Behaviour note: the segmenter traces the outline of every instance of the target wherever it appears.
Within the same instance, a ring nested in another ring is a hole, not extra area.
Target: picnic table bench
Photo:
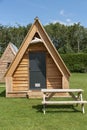
[[[84,106],[85,103],[87,103],[87,101],[84,101],[83,98],[82,92],[85,90],[82,89],[43,89],[41,90],[43,94],[43,102],[42,100],[43,107],[43,111],[45,115],[45,105],[47,105],[52,104],[50,105],[54,104],[65,105],[69,105],[78,104],[76,105],[80,104],[82,108],[82,113],[85,113]],[[50,101],[51,97],[55,96],[53,95],[57,93],[67,93],[71,96],[69,97],[73,97],[71,98],[75,100],[69,100],[63,101],[65,100],[59,101],[60,100],[57,101],[53,100],[55,101],[51,100]]]

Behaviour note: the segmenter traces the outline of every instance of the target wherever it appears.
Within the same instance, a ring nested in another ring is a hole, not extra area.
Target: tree
[[[0,25],[0,57],[2,55],[9,42],[12,42],[13,43],[19,48],[22,42],[28,31],[31,26],[31,24],[29,24],[26,26],[20,26],[19,23],[16,27],[14,26],[15,27],[7,26]]]
[[[81,23],[73,24],[75,25],[66,26],[57,22],[58,23],[52,24],[54,23],[49,23],[49,24],[44,26],[44,27],[46,30],[46,31],[54,44],[57,50],[61,53],[72,53],[87,52],[87,28],[84,28],[84,27],[79,24]],[[4,26],[0,24],[0,55],[1,55],[7,46],[8,43],[11,42],[13,43],[19,48],[22,42],[31,26],[31,24],[29,24],[26,26],[21,26],[20,24],[16,24],[18,25],[13,27],[11,26]]]

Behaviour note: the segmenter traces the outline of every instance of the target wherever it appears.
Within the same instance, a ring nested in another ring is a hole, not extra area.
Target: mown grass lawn
[[[82,114],[80,110],[82,109],[79,107],[75,108],[77,109],[77,111],[72,108],[71,106],[65,107],[65,106],[47,107],[47,111],[45,115],[42,112],[42,110],[41,99],[36,99],[18,98],[5,98],[5,88],[4,88],[1,83],[0,88],[0,130],[87,130],[87,105],[85,105],[85,114]],[[87,74],[77,74],[73,73],[70,79],[70,88],[80,88],[84,89],[84,99],[86,99],[87,101]]]

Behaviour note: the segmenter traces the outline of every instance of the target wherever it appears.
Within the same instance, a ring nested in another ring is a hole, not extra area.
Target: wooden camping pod
[[[12,62],[18,50],[16,46],[12,43],[9,43],[5,50],[0,59],[0,83],[6,82],[5,81],[4,76],[9,66]]]
[[[12,64],[8,70],[5,76],[6,78],[6,96],[9,97],[25,97],[27,93],[29,96],[30,97],[41,97],[41,89],[44,88],[61,88],[61,89],[65,88],[69,88],[69,81],[70,73],[64,63],[54,46],[38,19],[35,19],[35,21],[24,40],[14,60]]]

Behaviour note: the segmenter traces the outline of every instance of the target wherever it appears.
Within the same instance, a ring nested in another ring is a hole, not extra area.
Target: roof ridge
[[[9,44],[11,49],[15,56],[17,54],[18,50],[19,49],[15,46],[17,45],[14,45],[14,44],[10,42]]]

